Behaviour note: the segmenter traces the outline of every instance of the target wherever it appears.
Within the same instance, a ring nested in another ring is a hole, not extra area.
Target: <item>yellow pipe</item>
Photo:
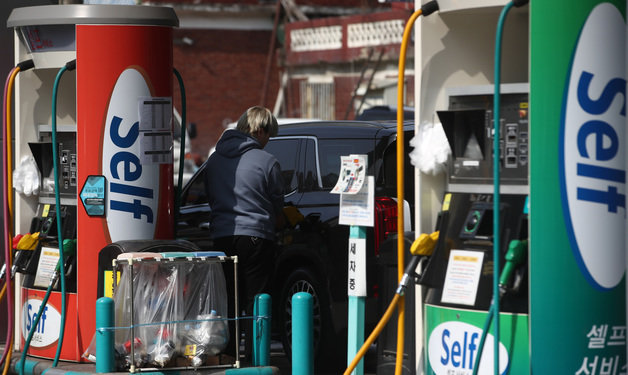
[[[404,256],[405,249],[404,248],[404,133],[403,129],[404,115],[404,80],[405,64],[407,45],[410,38],[413,25],[416,20],[422,13],[421,8],[412,14],[405,27],[400,50],[397,97],[397,201],[398,223],[398,278],[400,282],[404,272],[404,267],[405,263]],[[399,297],[398,320],[397,348],[396,359],[395,374],[400,375],[402,370],[402,365],[404,346],[405,297]]]
[[[13,218],[13,205],[12,182],[12,148],[11,115],[12,93],[12,87],[16,76],[20,71],[19,65],[12,73],[9,79],[6,101],[7,140],[5,140],[7,143],[7,185],[8,197],[9,217]],[[8,223],[10,228],[9,233],[13,234],[12,220]]]
[[[7,158],[7,174],[6,178],[9,214],[9,218],[4,218],[9,221],[9,236],[12,240],[12,234],[13,230],[12,225],[13,210],[12,187],[12,152],[11,141],[12,137],[11,128],[11,117],[12,91],[11,89],[13,85],[15,77],[20,70],[17,66],[10,75],[7,87],[6,106],[6,118],[7,136],[5,142],[7,142],[7,155],[3,156]],[[5,276],[10,278],[10,271],[12,263],[12,251],[9,251],[10,256],[8,260],[5,260]],[[0,292],[0,302],[3,299],[6,292],[6,282]]]
[[[355,356],[345,371],[343,375],[350,375],[358,364],[367,351],[370,346],[375,340],[379,335],[385,326],[392,315],[396,306],[398,302],[403,297],[398,294],[395,294],[394,297],[386,311],[374,329]]]
[[[13,215],[12,177],[12,140],[11,123],[12,88],[16,76],[19,72],[21,68],[17,67],[15,68],[10,76],[7,88],[8,88],[6,98],[6,118],[7,136],[5,142],[7,142],[7,155],[3,155],[7,158],[7,175],[6,177],[8,205],[9,217],[4,219],[9,221],[9,238],[12,239],[13,227],[12,219]],[[10,249],[9,254],[9,259],[5,260],[5,276],[7,279],[11,277],[12,257],[13,252]],[[10,363],[12,354],[12,350],[8,349],[2,374],[7,375],[10,368]],[[5,296],[7,283],[5,283],[0,293],[0,302]],[[12,346],[13,336],[12,334],[8,341],[5,345]]]

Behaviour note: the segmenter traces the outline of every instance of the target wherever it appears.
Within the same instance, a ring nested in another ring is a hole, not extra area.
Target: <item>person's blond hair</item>
[[[247,134],[251,134],[256,133],[258,129],[263,129],[270,134],[271,137],[277,136],[278,130],[278,122],[271,112],[271,111],[266,108],[259,106],[254,106],[249,108],[242,114],[237,123],[236,129]]]

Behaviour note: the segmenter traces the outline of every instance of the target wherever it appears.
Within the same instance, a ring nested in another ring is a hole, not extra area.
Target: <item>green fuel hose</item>
[[[501,165],[500,160],[500,95],[501,73],[501,47],[503,30],[506,17],[509,11],[515,5],[512,1],[504,6],[500,15],[497,26],[495,46],[494,71],[493,123],[494,127],[493,148],[493,177],[494,181],[493,214],[493,287],[492,315],[495,317],[494,330],[494,373],[499,375],[499,314],[500,310],[499,301],[499,267],[501,240],[500,229],[500,169]]]
[[[24,375],[24,368],[26,359],[26,355],[34,334],[40,321],[43,312],[49,299],[51,293],[54,285],[59,275],[63,279],[65,275],[60,275],[60,269],[65,267],[64,266],[65,259],[60,257],[55,270],[55,273],[49,284],[39,309],[31,324],[31,328],[25,341],[25,345],[20,359],[16,365],[19,375]],[[60,337],[55,358],[58,363],[58,357],[60,353],[60,349],[62,344],[62,337]],[[74,240],[67,240],[63,242],[65,246],[74,246],[74,250],[76,244],[71,242]],[[62,326],[64,326],[64,320],[65,316],[62,315]],[[56,368],[56,365],[52,366]]]
[[[59,70],[53,86],[52,101],[52,144],[55,187],[55,196],[57,231],[57,238],[59,249],[60,280],[62,301],[61,312],[61,321],[59,338],[57,348],[52,367],[56,367],[59,360],[63,343],[66,319],[66,288],[64,262],[65,257],[64,252],[64,248],[61,217],[61,209],[59,187],[59,166],[58,144],[56,136],[57,132],[56,114],[58,87],[61,77],[65,72],[76,68],[76,60],[72,60]]]
[[[175,196],[175,234],[176,232],[176,226],[178,213],[181,202],[181,194],[183,186],[183,177],[185,153],[186,125],[186,99],[184,83],[180,73],[176,69],[172,69],[178,81],[180,87],[182,112],[181,117],[181,133],[179,165],[178,176],[178,181]]]
[[[61,316],[60,331],[57,348],[52,367],[56,367],[60,357],[64,336],[66,317],[66,293],[64,260],[65,260],[64,246],[60,207],[61,209],[59,188],[55,188],[55,196],[57,231],[57,239],[59,246],[59,261],[58,265],[59,269],[61,290]],[[57,97],[59,82],[62,75],[68,70],[74,70],[76,67],[76,59],[69,62],[63,67],[58,72],[54,82],[52,96],[52,111],[51,115],[52,119],[52,140],[53,162],[55,187],[59,187],[58,158],[58,145],[56,135],[57,131],[56,116]],[[37,315],[34,320],[24,346],[18,368],[20,375],[24,375],[24,367],[25,357],[34,333],[44,308],[48,300],[53,287],[54,282],[51,282],[48,288]]]

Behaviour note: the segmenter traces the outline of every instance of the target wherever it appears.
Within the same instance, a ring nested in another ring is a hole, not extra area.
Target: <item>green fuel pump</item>
[[[449,110],[438,112],[452,150],[452,162],[449,167],[448,188],[442,209],[449,214],[439,225],[442,237],[424,282],[428,287],[426,295],[425,315],[427,330],[426,342],[428,374],[463,373],[501,374],[523,371],[529,367],[527,266],[528,212],[528,87],[523,84],[502,85],[500,76],[501,52],[501,35],[506,14],[511,7],[526,4],[510,2],[502,12],[497,31],[495,57],[495,80],[493,90],[469,95],[463,93],[449,97]],[[506,264],[500,274],[502,260]]]

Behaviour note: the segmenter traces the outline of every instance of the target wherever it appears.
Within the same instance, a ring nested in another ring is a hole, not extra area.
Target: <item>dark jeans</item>
[[[253,309],[254,299],[257,294],[264,293],[269,293],[274,260],[274,242],[257,237],[247,236],[229,236],[213,240],[216,251],[223,251],[227,256],[238,256],[238,291],[239,311],[236,316],[246,316],[240,322],[240,329],[245,332],[245,362],[250,362],[252,358],[252,343]],[[228,316],[233,319],[236,315],[235,310],[233,275],[233,263],[225,263],[224,271],[227,282],[228,304]],[[235,322],[230,319],[230,342],[225,352],[230,355],[235,355],[235,348],[233,344],[235,339]]]

